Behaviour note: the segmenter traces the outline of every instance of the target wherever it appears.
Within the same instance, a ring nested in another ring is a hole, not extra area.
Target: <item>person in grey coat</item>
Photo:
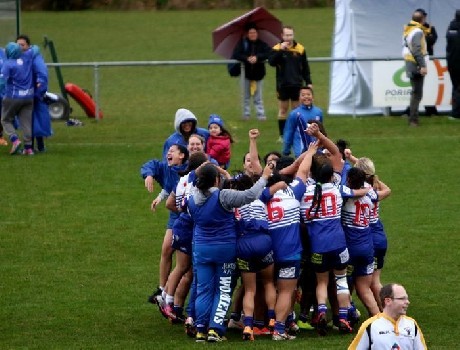
[[[424,15],[421,11],[417,10],[412,14],[412,20],[404,27],[403,38],[403,57],[405,61],[406,73],[411,82],[412,90],[410,101],[409,125],[415,127],[419,126],[419,113],[418,111],[420,102],[423,96],[423,88],[424,78],[427,74],[427,63],[429,59],[423,23],[424,21]]]

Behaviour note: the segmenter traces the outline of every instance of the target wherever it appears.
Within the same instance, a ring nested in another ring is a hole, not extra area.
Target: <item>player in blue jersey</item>
[[[371,159],[364,157],[355,160],[355,167],[356,167],[364,171],[366,175],[366,183],[370,184],[377,192],[379,201],[375,203],[371,212],[370,227],[372,232],[374,253],[374,269],[371,288],[380,310],[382,310],[382,306],[380,302],[379,294],[382,287],[381,280],[380,282],[381,271],[384,265],[384,260],[387,250],[388,245],[387,238],[383,225],[380,219],[380,207],[379,202],[388,197],[391,193],[391,189],[386,184],[381,181],[375,173],[375,166]]]
[[[195,306],[197,335],[195,341],[200,342],[204,341],[215,342],[222,341],[226,330],[225,319],[230,305],[233,288],[233,279],[236,266],[236,245],[237,233],[233,209],[252,202],[259,197],[266,183],[272,172],[272,165],[267,165],[264,169],[262,176],[250,189],[243,191],[227,189],[220,190],[218,187],[220,182],[219,172],[221,169],[211,164],[206,164],[197,171],[196,190],[187,202],[188,211],[195,223],[193,237],[193,258],[197,281],[197,294]]]
[[[311,175],[316,184],[308,186],[301,201],[300,210],[302,218],[307,225],[308,232],[311,244],[311,260],[316,271],[317,283],[316,293],[318,305],[318,311],[317,328],[320,335],[326,335],[327,321],[326,314],[327,310],[326,306],[329,280],[329,271],[334,271],[339,307],[339,329],[343,332],[351,332],[352,329],[348,321],[349,292],[346,274],[346,269],[349,258],[345,237],[341,224],[342,197],[347,193],[339,191],[340,175],[343,166],[342,157],[338,148],[331,140],[321,133],[316,124],[312,124],[308,127],[307,132],[318,139],[321,145],[330,152],[329,158],[322,156],[315,155],[312,166]],[[349,196],[364,195],[368,190],[348,191]]]
[[[266,189],[260,198],[267,206],[269,231],[272,236],[278,295],[275,307],[276,320],[272,340],[290,340],[296,338],[285,331],[288,314],[293,310],[293,296],[296,288],[300,270],[300,263],[302,248],[299,226],[300,222],[299,210],[300,200],[305,191],[305,185],[310,169],[313,154],[317,152],[317,143],[311,143],[301,162],[294,178],[280,173],[283,169],[292,164],[293,160],[283,156],[277,161],[274,176],[269,180],[269,185],[283,180],[289,184],[287,188],[279,191],[272,195]]]
[[[154,180],[161,186],[162,190],[158,196],[152,201],[151,208],[154,212],[159,203],[168,196],[171,191],[175,188],[179,179],[179,173],[185,170],[187,166],[187,162],[189,154],[187,148],[181,145],[170,146],[165,160],[159,160],[153,159],[142,165],[140,172],[147,190],[152,193],[154,189]],[[169,218],[162,246],[162,250],[160,262],[159,285],[158,289],[148,298],[148,301],[155,304],[158,302],[167,280],[172,264],[172,257],[173,251],[171,247],[172,239],[172,227],[174,220],[178,217],[177,213],[170,212]]]

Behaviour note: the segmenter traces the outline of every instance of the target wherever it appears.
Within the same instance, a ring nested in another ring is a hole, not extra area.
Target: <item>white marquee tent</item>
[[[446,42],[445,37],[447,26],[454,17],[456,8],[460,8],[460,0],[336,0],[335,17],[335,28],[332,52],[331,56],[337,59],[354,58],[358,59],[369,58],[401,58],[403,26],[410,21],[413,11],[418,8],[423,8],[428,14],[428,22],[435,26],[438,36],[438,40],[434,47],[434,56],[445,57]],[[335,61],[331,63],[329,114],[355,114],[359,115],[382,114],[384,109],[373,107],[372,101],[372,61]]]

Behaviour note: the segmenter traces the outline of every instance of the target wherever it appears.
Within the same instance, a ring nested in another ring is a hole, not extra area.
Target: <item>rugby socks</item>
[[[348,320],[348,307],[340,307],[339,310],[339,320]]]
[[[14,134],[9,137],[12,144],[13,143],[17,140],[18,140],[18,136],[15,134]]]
[[[283,137],[284,129],[286,121],[287,120],[282,120],[278,119],[279,134],[282,138]]]
[[[320,314],[324,312],[325,313],[327,313],[327,308],[326,304],[318,304],[318,313]]]
[[[285,332],[285,323],[283,322],[276,321],[275,324],[275,329],[274,327],[275,332],[278,332],[280,334],[284,334]]]
[[[254,322],[253,317],[249,317],[245,316],[244,319],[244,326],[249,326],[252,330]],[[263,323],[262,321],[262,325],[263,327]]]
[[[268,309],[267,312],[267,316],[268,320],[273,319],[275,319],[275,313],[274,309]]]
[[[349,308],[348,306],[348,314],[353,315],[357,314],[356,313],[356,308],[353,301],[350,304]]]

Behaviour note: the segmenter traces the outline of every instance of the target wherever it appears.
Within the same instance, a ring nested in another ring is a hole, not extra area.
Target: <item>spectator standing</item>
[[[423,23],[424,17],[423,13],[419,11],[415,11],[412,16],[412,20],[408,24],[404,26],[403,39],[403,57],[405,61],[406,73],[411,83],[412,90],[410,102],[409,125],[415,127],[419,126],[419,113],[418,111],[420,102],[423,96],[423,88],[424,78],[427,74],[427,63],[429,59],[428,54]]]
[[[268,58],[271,49],[265,42],[258,38],[258,29],[254,23],[249,23],[246,28],[246,35],[237,45],[234,50],[233,55],[234,58],[244,63],[245,70],[244,91],[244,110],[243,119],[246,120],[250,118],[250,100],[252,96],[256,111],[257,119],[260,120],[266,120],[266,116],[263,101],[263,80],[266,74],[265,62]]]
[[[304,84],[312,88],[312,83],[310,75],[310,70],[306,53],[304,46],[294,40],[294,29],[290,26],[283,26],[282,35],[283,41],[274,46],[269,57],[269,64],[276,68],[276,86],[278,101],[278,117],[279,137],[278,142],[283,142],[283,134],[287,116],[288,110],[293,109],[299,105],[299,95],[300,89]]]
[[[426,21],[428,14],[425,10],[420,8],[416,10],[419,11],[424,15],[424,19],[423,26],[425,27],[424,31],[427,44],[427,48],[428,54],[430,57],[434,55],[434,46],[437,40],[438,36],[436,30],[436,28],[432,25],[431,25]],[[425,106],[425,112],[427,116],[436,115],[438,115],[438,110],[437,112],[436,106]]]
[[[44,138],[52,135],[51,119],[49,114],[48,105],[42,100],[48,88],[48,71],[42,55],[37,51],[34,55],[32,63],[32,72],[34,85],[34,101],[32,117],[32,148],[34,144],[36,140],[37,152],[45,152]],[[31,45],[30,38],[26,35],[21,34],[17,37],[16,42],[21,48],[23,52],[27,51]]]
[[[21,147],[21,142],[15,128],[13,123],[16,116],[18,117],[21,128],[23,132],[24,150],[24,155],[33,155],[32,142],[32,120],[33,98],[34,93],[32,75],[32,67],[33,51],[29,50],[23,53],[19,45],[10,41],[5,48],[6,55],[7,59],[4,63],[1,70],[0,79],[4,81],[5,85],[5,94],[2,103],[2,107],[1,120],[4,130],[10,139],[12,146],[9,154],[15,154],[19,152]]]
[[[456,11],[455,18],[450,23],[447,31],[446,38],[447,43],[446,50],[447,63],[451,81],[452,83],[452,115],[448,119],[460,120],[460,9]]]
[[[438,36],[435,27],[431,25],[426,21],[428,13],[424,9],[420,8],[415,10],[423,14],[423,24],[426,42],[427,44],[427,51],[429,56],[434,56],[434,44],[436,43]],[[436,106],[425,106],[425,114],[428,116],[434,115],[438,115],[438,110],[437,112]],[[407,107],[406,112],[405,110],[404,115],[409,115],[410,111],[410,107]]]

